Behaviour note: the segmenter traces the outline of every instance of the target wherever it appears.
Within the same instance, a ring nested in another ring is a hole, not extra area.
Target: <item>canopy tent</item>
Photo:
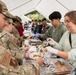
[[[27,17],[23,15],[24,16],[20,16],[20,18],[21,18],[23,23],[25,23],[25,20],[27,22],[32,20]]]
[[[10,13],[14,14],[12,15],[17,15],[21,17],[22,16],[25,14],[26,14],[34,10],[36,10],[40,13],[47,18],[48,18],[48,17],[50,14],[51,13],[54,11],[59,11],[62,15],[62,19],[63,21],[63,17],[65,13],[71,10],[75,10],[76,8],[76,3],[75,5],[76,1],[76,0],[66,0],[68,1],[64,0],[2,0],[7,6]]]

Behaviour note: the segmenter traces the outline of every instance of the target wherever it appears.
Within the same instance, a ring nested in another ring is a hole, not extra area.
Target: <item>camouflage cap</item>
[[[15,16],[15,19],[21,23],[22,23],[22,19],[18,16]]]
[[[12,23],[13,25],[13,20],[9,18],[7,18],[7,21],[10,25]]]
[[[4,15],[9,18],[13,18],[14,16],[8,12],[7,5],[6,7],[5,3],[0,0],[0,13],[2,13]]]

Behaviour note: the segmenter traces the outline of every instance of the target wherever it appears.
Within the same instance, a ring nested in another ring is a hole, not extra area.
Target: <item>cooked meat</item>
[[[54,64],[58,67],[60,67],[64,65],[64,63],[60,61],[58,61]]]

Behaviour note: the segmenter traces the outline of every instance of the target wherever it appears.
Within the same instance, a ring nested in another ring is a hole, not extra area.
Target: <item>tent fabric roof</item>
[[[48,17],[50,14],[51,13],[54,11],[59,11],[62,15],[62,20],[64,18],[64,14],[69,11],[72,10],[76,10],[76,3],[75,5],[76,1],[76,0],[66,0],[68,1],[64,0],[2,0],[7,6],[10,13],[14,14],[12,15],[17,15],[21,17],[22,16],[25,14],[26,14],[34,10],[36,10],[47,18],[48,18]]]

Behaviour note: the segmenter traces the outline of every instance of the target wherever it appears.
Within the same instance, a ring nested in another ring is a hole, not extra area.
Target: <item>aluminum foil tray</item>
[[[53,59],[49,60],[52,61],[54,63],[55,69],[53,72],[53,74],[60,75],[64,75],[72,73],[74,69],[67,61],[61,58],[57,59]],[[61,66],[57,66],[56,63],[59,62],[63,65]],[[57,68],[58,70],[61,69],[60,71],[56,71]],[[64,69],[65,68],[67,69]]]
[[[41,67],[41,74],[44,75],[65,75],[73,73],[74,69],[67,61],[61,58],[56,59],[58,58],[52,58],[48,61],[51,61],[49,63],[45,64]],[[57,69],[62,69],[62,67],[66,67],[67,69],[68,70],[63,70],[57,71]],[[57,64],[55,63],[59,62],[63,65],[65,66],[57,66]]]

